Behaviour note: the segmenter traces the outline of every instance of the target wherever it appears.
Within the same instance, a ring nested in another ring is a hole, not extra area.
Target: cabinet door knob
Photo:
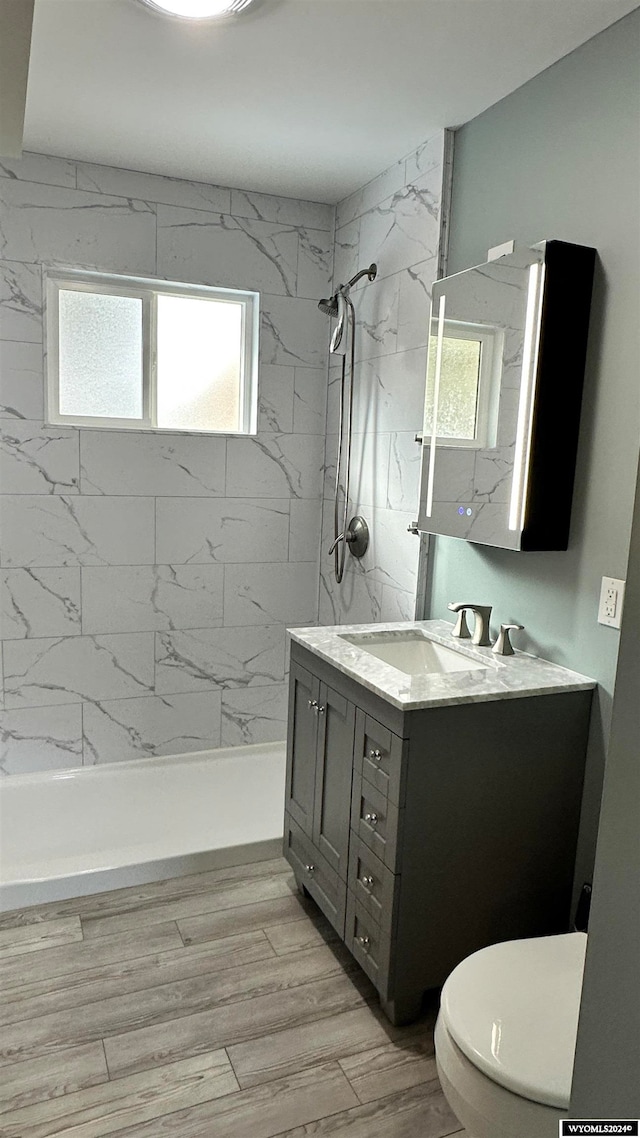
[[[367,812],[364,816],[364,821],[373,826],[377,825],[378,821],[378,815],[374,812]]]
[[[324,714],[326,710],[325,706],[321,705],[317,707],[317,714],[319,715]]]
[[[367,936],[358,936],[356,939],[365,952],[368,952],[370,947],[370,938]]]
[[[310,875],[314,873],[316,868],[315,865],[311,864],[306,864],[305,867],[306,872]]]
[[[371,890],[374,885],[374,878],[370,875],[364,875],[361,879],[361,883],[367,890]]]
[[[369,751],[369,757],[371,760],[379,763],[382,759],[382,752],[378,749],[373,749]]]
[[[317,710],[318,706],[318,702],[317,701],[313,699],[309,699],[308,701],[308,705],[309,709],[313,711]]]

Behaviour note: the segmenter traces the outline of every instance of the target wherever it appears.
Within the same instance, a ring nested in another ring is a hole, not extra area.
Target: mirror
[[[422,447],[422,477],[418,529],[509,549],[565,549],[567,545],[595,250],[548,240],[436,282],[432,295]]]

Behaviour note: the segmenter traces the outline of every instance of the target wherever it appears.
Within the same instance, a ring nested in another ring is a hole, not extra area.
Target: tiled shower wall
[[[334,208],[35,155],[0,167],[1,218],[0,223],[0,428],[0,544],[4,709],[1,713],[2,769],[6,774],[283,738],[285,733],[285,624],[315,624],[318,604],[318,563],[326,405],[327,320],[317,310],[317,298],[326,295],[331,275]],[[257,438],[64,429],[44,426],[42,268],[47,263],[261,291],[260,424]]]
[[[321,562],[320,619],[321,625],[415,618],[420,539],[406,529],[417,516],[420,452],[414,435],[422,429],[430,292],[437,275],[444,162],[445,137],[442,132],[338,205],[333,284],[342,283],[373,261],[379,265],[375,283],[363,282],[353,292],[357,322],[351,493],[351,513],[363,513],[371,529],[371,545],[361,562],[347,554],[345,578],[339,587],[334,581],[331,562],[324,554]],[[331,356],[323,524],[323,554],[333,537],[333,500],[339,405],[338,356]]]

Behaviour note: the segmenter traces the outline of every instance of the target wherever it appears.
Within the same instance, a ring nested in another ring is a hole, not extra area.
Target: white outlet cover
[[[620,629],[626,581],[618,579],[603,577],[602,580],[598,613],[598,624]]]

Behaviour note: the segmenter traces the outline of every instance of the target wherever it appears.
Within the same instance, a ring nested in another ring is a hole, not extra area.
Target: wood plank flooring
[[[394,1028],[382,1017],[374,989],[313,904],[299,895],[285,861],[279,859],[25,909],[0,916],[0,1138],[368,1138],[464,1138],[464,1132],[442,1096],[433,1055],[433,1013],[406,1029]]]

